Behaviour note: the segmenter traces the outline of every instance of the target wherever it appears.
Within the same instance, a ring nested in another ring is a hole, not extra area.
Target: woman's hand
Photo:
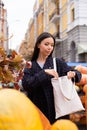
[[[74,71],[69,71],[68,73],[67,71],[67,76],[69,79],[74,78],[76,74],[75,73]]]
[[[44,71],[48,74],[53,76],[54,78],[58,79],[58,77],[59,77],[57,72],[53,69],[45,69]]]
[[[27,61],[26,63],[26,67],[29,68],[31,68],[32,64],[32,62],[31,61]]]
[[[31,68],[32,64],[32,62],[31,61],[27,61],[24,59],[23,58],[22,64],[24,67]]]

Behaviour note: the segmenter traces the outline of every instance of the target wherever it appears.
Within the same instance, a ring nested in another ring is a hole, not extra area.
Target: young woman
[[[68,77],[73,79],[75,76],[75,82],[79,82],[81,78],[81,76],[80,72],[77,71],[72,69],[71,67],[67,66],[67,65],[63,60],[56,58],[57,66],[57,73],[53,68],[53,60],[52,55],[55,45],[55,38],[51,34],[47,32],[43,32],[43,33],[39,35],[36,41],[36,42],[33,54],[31,61],[31,64],[29,68],[25,68],[24,71],[24,75],[22,80],[22,84],[25,91],[27,91],[28,95],[28,96],[31,100],[44,114],[49,120],[51,124],[55,122],[55,114],[54,101],[53,88],[51,82],[51,78],[55,77],[56,78],[60,77],[61,76],[67,75]]]

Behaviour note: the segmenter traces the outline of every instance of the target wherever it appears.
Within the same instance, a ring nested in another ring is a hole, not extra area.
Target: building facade
[[[27,56],[31,55],[31,53],[32,53],[35,41],[38,35],[44,31],[51,32],[49,33],[53,34],[56,40],[56,45],[53,56],[60,57],[58,58],[62,58],[66,61],[71,62],[87,62],[87,22],[87,1],[85,0],[36,0],[36,1],[33,8],[33,18],[29,24],[25,37],[26,45],[27,51],[25,51]],[[25,44],[25,42],[21,44],[20,49],[20,53],[23,54],[24,50],[23,44]],[[26,56],[25,57],[26,59]]]
[[[4,48],[7,53],[9,48],[8,47],[8,30],[7,17],[7,11],[4,7],[4,4],[2,0],[0,0],[0,47]]]

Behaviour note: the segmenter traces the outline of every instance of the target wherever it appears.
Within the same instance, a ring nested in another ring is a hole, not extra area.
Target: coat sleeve
[[[25,68],[24,71],[24,75],[22,79],[22,85],[25,90],[29,90],[37,87],[40,86],[40,85],[43,81],[44,84],[44,81],[49,80],[50,80],[51,77],[45,73],[45,71],[43,69],[37,73],[32,74],[32,70],[27,68]]]

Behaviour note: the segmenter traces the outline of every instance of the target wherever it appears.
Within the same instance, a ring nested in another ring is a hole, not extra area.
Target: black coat
[[[31,100],[45,115],[49,120],[52,124],[55,120],[55,114],[54,103],[53,88],[51,82],[51,78],[53,77],[45,73],[44,69],[49,69],[53,68],[53,61],[52,57],[48,57],[44,65],[43,70],[36,61],[33,61],[32,63],[32,67],[30,69],[26,68],[24,70],[24,75],[22,80],[22,84],[25,91],[27,91],[28,95],[28,96]],[[79,82],[81,78],[81,73],[77,71],[72,69],[71,67],[67,66],[67,64],[63,61],[57,58],[56,60],[57,64],[57,69],[59,76],[63,76],[67,74],[67,72],[71,70],[76,71],[76,75],[75,80],[77,82]]]

